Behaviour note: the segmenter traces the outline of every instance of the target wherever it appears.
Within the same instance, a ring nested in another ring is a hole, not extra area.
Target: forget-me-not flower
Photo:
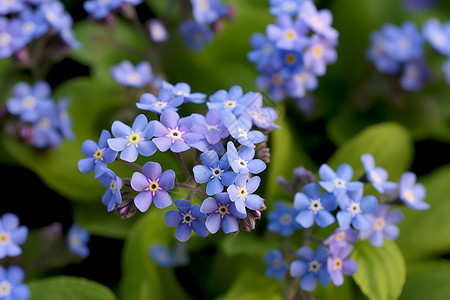
[[[142,94],[140,98],[140,102],[136,103],[136,106],[140,109],[150,111],[159,114],[166,110],[177,110],[179,106],[183,103],[183,97],[173,97],[172,93],[165,89],[160,89],[157,97],[150,93],[146,93]]]
[[[206,44],[210,42],[213,38],[214,34],[212,30],[208,26],[204,25],[197,24],[196,22],[190,20],[183,23],[180,27],[180,32],[182,35],[187,46],[194,51],[198,52],[202,51]]]
[[[125,60],[118,64],[112,67],[110,71],[111,75],[115,81],[122,85],[130,87],[134,87],[139,88],[144,86],[149,83],[153,79],[152,69],[150,63],[145,61],[138,63],[135,68],[130,61]]]
[[[224,5],[221,0],[191,0],[192,8],[193,15],[195,20],[198,24],[207,25],[212,23],[216,21],[223,16],[227,14],[228,10],[227,6]]]
[[[67,242],[69,251],[81,257],[85,258],[90,255],[90,250],[87,244],[89,243],[90,235],[88,231],[78,225],[78,224],[74,223],[69,229],[67,235]]]
[[[122,186],[122,182],[121,178],[117,176],[114,172],[110,170],[106,170],[99,178],[99,180],[107,189],[102,197],[102,203],[107,207],[107,211],[110,212],[115,208],[116,204],[121,204],[122,202],[121,192]]]
[[[295,221],[295,217],[297,216],[298,212],[294,207],[289,207],[282,201],[277,201],[274,206],[274,210],[269,212],[267,216],[269,223],[267,229],[272,232],[276,232],[282,235],[287,237],[293,235],[294,231],[301,228],[300,224]]]
[[[259,186],[261,179],[257,176],[250,178],[247,183],[248,173],[241,173],[237,175],[237,176],[234,184],[228,187],[227,191],[232,202],[235,202],[236,208],[240,213],[246,213],[246,207],[251,210],[258,210],[262,207],[263,203],[263,199],[259,195],[253,194]]]
[[[200,206],[196,204],[191,206],[190,201],[183,199],[178,199],[174,201],[176,206],[179,211],[174,210],[168,211],[165,215],[165,220],[167,225],[171,227],[177,227],[176,232],[176,237],[179,241],[184,242],[190,238],[193,231],[202,237],[206,237],[208,234],[208,230],[203,219],[207,218],[206,214],[200,211]]]
[[[370,222],[365,214],[375,213],[378,208],[378,201],[376,197],[372,195],[368,195],[363,198],[363,187],[355,191],[348,191],[342,195],[339,200],[339,205],[341,209],[337,214],[337,218],[339,225],[343,230],[349,228],[350,224],[357,230],[364,230],[370,228]]]
[[[372,154],[367,153],[361,155],[360,159],[362,164],[364,168],[367,179],[373,186],[378,192],[383,193],[389,190],[395,189],[397,185],[393,182],[387,181],[388,177],[388,173],[385,169],[380,167],[376,167],[374,158]]]
[[[327,259],[330,255],[330,251],[324,246],[319,246],[315,253],[309,246],[304,246],[296,251],[296,256],[298,259],[293,261],[290,265],[290,273],[292,277],[302,277],[300,285],[303,290],[309,291],[313,291],[316,287],[318,281],[324,286],[328,285],[330,281],[330,276],[327,270]]]
[[[423,201],[426,195],[426,191],[425,187],[421,184],[416,182],[417,178],[415,174],[411,172],[407,172],[402,174],[398,187],[399,189],[399,197],[403,202],[407,206],[415,210],[424,210],[429,209],[430,205]]]
[[[251,130],[252,126],[252,119],[245,115],[241,115],[238,119],[233,113],[227,112],[223,117],[223,121],[225,126],[228,130],[231,136],[237,140],[241,145],[246,146],[251,148],[255,148],[255,144],[257,144],[264,141],[265,136],[262,132],[255,130]]]
[[[268,266],[265,271],[265,276],[268,277],[275,277],[277,281],[282,281],[288,269],[288,266],[283,257],[282,253],[278,250],[274,250],[270,252],[269,252],[264,256],[264,260],[268,265]]]
[[[30,297],[30,291],[27,285],[22,283],[25,277],[25,273],[23,269],[19,266],[13,265],[7,268],[0,265],[0,299],[5,300],[28,300]]]
[[[299,18],[305,22],[315,33],[321,35],[327,39],[332,40],[336,40],[339,34],[337,30],[331,27],[333,20],[333,16],[330,10],[324,9],[317,11],[313,1],[304,1],[300,7],[299,14]]]
[[[172,93],[174,97],[182,97],[182,98],[184,102],[190,102],[198,104],[205,102],[206,94],[200,93],[199,92],[191,93],[191,88],[188,84],[184,82],[180,82],[174,85],[164,81],[162,84],[163,88],[163,89],[168,90]]]
[[[352,191],[358,190],[363,187],[363,183],[358,181],[350,181],[353,176],[353,170],[351,166],[345,163],[338,166],[338,167],[335,173],[327,164],[323,164],[319,169],[319,175],[322,180],[319,183],[322,188],[329,192],[334,192],[337,197],[339,197],[340,193],[345,190]]]
[[[27,238],[28,234],[28,228],[25,226],[19,226],[19,218],[15,214],[9,213],[4,213],[0,219],[0,259],[4,258],[7,256],[13,257],[22,254],[22,249],[18,246],[25,242]]]
[[[238,152],[236,148],[233,143],[234,142],[229,141],[227,145],[227,154],[229,162],[231,167],[235,173],[247,173],[249,172],[253,174],[258,174],[266,169],[266,164],[262,160],[258,159],[254,159],[255,153],[255,149],[250,147],[243,146],[242,145]]]
[[[353,245],[348,245],[348,246],[337,248],[332,249],[332,254],[328,257],[327,262],[327,269],[329,274],[334,285],[339,286],[343,284],[344,282],[343,274],[352,275],[356,272],[358,268],[358,264],[352,259],[348,258],[353,249]]]

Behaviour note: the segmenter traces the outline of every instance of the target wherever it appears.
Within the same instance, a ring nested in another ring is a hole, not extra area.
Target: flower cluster
[[[357,241],[367,239],[375,247],[383,247],[384,239],[395,240],[399,235],[399,229],[396,224],[403,220],[403,214],[398,210],[391,210],[391,205],[404,205],[416,210],[428,209],[429,205],[424,200],[426,191],[423,185],[416,183],[416,175],[411,172],[404,173],[398,183],[388,181],[388,172],[384,169],[375,165],[374,157],[370,154],[362,154],[361,160],[365,173],[356,181],[352,181],[353,175],[353,170],[351,166],[345,163],[340,165],[335,171],[326,164],[321,165],[318,173],[321,180],[316,184],[314,176],[303,168],[296,168],[293,182],[289,182],[283,178],[277,179],[283,186],[290,186],[287,190],[294,194],[294,201],[291,208],[281,201],[275,203],[275,210],[268,214],[268,230],[288,237],[293,235],[296,230],[303,229],[303,237],[306,243],[313,242],[319,244],[315,252],[308,246],[302,247],[295,252],[289,248],[285,248],[268,253],[265,259],[269,266],[266,271],[266,276],[275,276],[278,281],[282,280],[289,268],[291,277],[301,277],[300,285],[303,290],[310,291],[314,290],[318,281],[325,286],[331,281],[337,286],[342,285],[344,281],[343,274],[352,275],[357,271],[357,263],[349,257]],[[316,227],[324,228],[336,223],[338,225],[333,234],[323,241],[311,235]],[[377,197],[370,195],[364,195],[364,183],[369,183],[381,194]],[[289,260],[289,264],[282,256],[294,258]],[[302,192],[296,192],[301,188]]]
[[[18,246],[23,244],[26,240],[28,235],[28,228],[25,226],[19,226],[19,218],[15,215],[11,213],[5,213],[0,218],[0,259],[7,257],[15,257],[22,254],[22,249]],[[20,267],[16,265],[13,265],[6,268],[0,264],[0,299],[25,300],[29,299],[30,293],[28,286],[22,283],[25,276],[24,270]]]
[[[78,163],[79,170],[84,173],[94,172],[95,176],[107,189],[103,196],[102,201],[109,211],[114,210],[124,218],[132,216],[136,211],[146,212],[153,202],[157,208],[162,209],[172,205],[173,199],[169,193],[175,188],[189,189],[189,197],[175,200],[176,210],[168,211],[164,218],[168,226],[176,227],[176,238],[184,242],[190,238],[192,230],[204,238],[209,233],[216,233],[221,227],[225,233],[237,232],[240,224],[245,231],[255,228],[255,220],[260,218],[260,211],[265,208],[262,198],[255,193],[261,181],[260,177],[252,175],[261,173],[265,169],[269,156],[265,141],[269,132],[280,127],[273,123],[278,117],[276,110],[270,107],[263,107],[262,94],[252,92],[244,93],[240,86],[232,86],[229,91],[220,90],[211,95],[207,104],[208,110],[205,114],[195,113],[181,118],[177,110],[182,104],[188,102],[201,104],[206,101],[207,95],[196,92],[192,93],[189,85],[185,83],[170,84],[164,81],[157,96],[150,93],[143,93],[135,107],[159,115],[159,120],[148,120],[145,114],[138,115],[130,126],[120,121],[114,121],[111,128],[112,136],[109,131],[103,130],[98,143],[87,139],[81,149],[86,158],[81,159]],[[170,151],[175,155],[186,178],[186,183],[176,182],[176,174],[174,170],[163,170],[160,163],[149,161],[142,166],[135,163],[140,155],[146,157],[152,156],[157,151],[163,152]],[[137,171],[129,178],[120,178],[107,165],[115,160],[132,167]],[[195,149],[201,162],[193,167],[193,177],[180,153]],[[204,198],[202,205],[192,203],[194,194]]]
[[[280,101],[287,96],[299,101],[305,97],[307,91],[314,91],[318,86],[318,76],[323,76],[326,72],[327,65],[335,63],[337,56],[336,48],[338,41],[338,32],[331,26],[333,19],[332,13],[326,9],[318,11],[313,2],[309,0],[271,0],[270,12],[276,16],[275,24],[269,24],[266,29],[266,35],[257,32],[251,36],[250,42],[252,49],[247,56],[249,61],[255,64],[257,69],[261,74],[257,79],[257,84],[260,89],[267,90],[272,99]]]
[[[70,103],[69,99],[65,98],[60,99],[56,104],[52,98],[50,85],[44,81],[39,81],[31,85],[25,82],[20,82],[15,85],[12,91],[12,97],[7,100],[6,107],[9,114],[18,116],[19,121],[11,120],[9,130],[12,134],[17,134],[26,142],[38,148],[54,147],[60,145],[63,139],[73,139],[72,124],[72,120],[67,111]]]
[[[3,1],[0,10],[0,59],[16,54],[18,59],[24,61],[28,59],[28,52],[24,47],[35,39],[42,38],[45,34],[49,38],[54,36],[62,42],[60,46],[66,45],[72,48],[79,48],[80,44],[73,35],[72,26],[73,21],[71,16],[65,10],[63,5],[59,0],[43,1]]]

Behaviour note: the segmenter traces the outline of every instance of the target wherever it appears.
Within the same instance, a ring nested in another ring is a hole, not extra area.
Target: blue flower
[[[87,244],[89,242],[90,236],[89,232],[78,225],[78,224],[74,223],[69,229],[67,235],[67,242],[69,251],[81,257],[85,258],[90,255],[90,250]]]
[[[302,188],[303,193],[296,193],[294,200],[294,208],[299,211],[300,211],[295,220],[305,228],[309,228],[314,224],[314,220],[320,227],[326,227],[335,222],[335,218],[330,212],[337,208],[337,203],[335,195],[331,193],[325,193],[321,196],[320,186],[316,183],[311,183],[306,185]]]
[[[235,173],[247,173],[249,172],[253,174],[258,174],[266,169],[266,164],[262,160],[258,159],[253,159],[255,155],[255,151],[254,148],[243,146],[238,151],[231,141],[227,145],[227,154],[229,162],[231,167]]]
[[[386,191],[394,189],[397,187],[396,183],[387,181],[388,177],[388,172],[383,168],[375,166],[375,162],[374,157],[370,154],[366,153],[361,155],[360,159],[365,171],[366,176],[368,180],[378,192],[383,193]]]
[[[301,228],[300,224],[295,221],[295,216],[299,213],[294,207],[289,207],[282,201],[275,202],[274,210],[269,212],[267,216],[269,223],[267,229],[272,232],[277,232],[286,237],[291,236],[294,232],[296,230]]]
[[[437,1],[438,0],[402,0],[403,4],[409,9],[413,11],[420,11],[431,7],[436,5]]]
[[[87,140],[83,142],[81,149],[82,153],[87,157],[82,159],[78,162],[78,166],[79,170],[83,173],[89,173],[95,169],[95,178],[97,178],[105,172],[107,168],[107,164],[113,162],[117,156],[117,152],[109,148],[107,141],[111,136],[107,130],[103,130],[100,136],[98,144],[91,140]]]
[[[27,285],[22,283],[25,277],[25,273],[21,267],[13,265],[6,269],[2,266],[0,266],[0,295],[1,299],[8,300],[26,300],[30,298],[30,291]]]
[[[173,267],[175,262],[174,260],[174,256],[172,252],[167,246],[163,245],[152,245],[149,249],[149,253],[151,257],[157,266],[158,265],[159,267],[168,268]]]
[[[225,90],[219,90],[209,97],[210,102],[206,102],[209,109],[215,109],[221,112],[232,112],[236,116],[241,115],[249,105],[253,102],[255,97],[255,93],[251,92],[244,94],[242,88],[236,85],[231,87],[228,92]]]
[[[258,210],[263,206],[263,201],[261,197],[253,193],[256,191],[259,186],[261,179],[257,176],[253,177],[247,181],[248,177],[248,173],[241,173],[237,175],[237,176],[234,184],[228,187],[227,191],[229,195],[231,201],[235,203],[237,211],[243,214],[246,214],[246,207],[251,210]]]
[[[34,10],[25,10],[20,13],[19,17],[22,23],[21,29],[24,39],[28,41],[28,42],[32,40],[40,37],[48,31],[49,27],[48,23],[46,21],[42,11],[38,10],[32,11]]]
[[[310,44],[308,48],[304,54],[304,64],[306,69],[318,76],[323,76],[326,72],[326,68],[327,64],[332,64],[336,62],[337,58],[337,53],[335,49],[335,42],[323,38],[318,35],[313,35],[311,39]]]
[[[353,170],[351,166],[346,163],[339,165],[335,173],[327,164],[323,164],[319,169],[319,176],[323,180],[319,182],[320,186],[328,192],[333,192],[338,198],[343,190],[353,191],[361,189],[363,187],[363,183],[358,181],[350,182],[353,176]]]
[[[169,37],[169,35],[166,28],[162,22],[160,20],[156,19],[151,19],[148,24],[148,28],[150,35],[151,38],[153,42],[159,43],[167,41]]]
[[[384,25],[381,30],[371,33],[370,38],[371,45],[366,52],[367,59],[373,63],[378,71],[382,73],[390,74],[394,74],[398,72],[400,68],[400,63],[393,58],[388,55],[386,51],[387,37],[386,32],[391,25]]]
[[[380,205],[377,212],[374,214],[367,215],[371,225],[370,229],[364,230],[361,231],[359,236],[361,240],[369,238],[370,243],[375,247],[379,247],[383,246],[383,236],[389,240],[394,240],[398,237],[400,233],[399,228],[394,224],[403,221],[403,213],[399,210],[395,210],[388,212],[389,208],[389,205]]]
[[[182,199],[175,200],[175,204],[179,211],[168,211],[165,215],[165,220],[167,225],[171,227],[177,227],[176,232],[176,237],[179,241],[184,242],[188,240],[191,236],[192,230],[200,236],[205,238],[208,234],[208,230],[203,219],[207,218],[206,214],[200,211],[200,206],[195,204],[191,206],[191,204],[188,200]]]
[[[304,246],[297,250],[296,255],[298,259],[293,261],[290,265],[290,273],[292,277],[303,277],[300,283],[301,289],[308,291],[313,291],[316,287],[318,279],[323,286],[328,286],[330,280],[330,276],[327,270],[327,259],[330,255],[330,251],[326,247],[322,246],[318,247],[315,253],[310,247]]]
[[[270,277],[275,276],[276,280],[278,281],[282,281],[288,268],[287,264],[284,260],[282,254],[279,250],[274,250],[270,252],[269,252],[265,255],[264,259],[268,266],[265,271],[265,275],[266,277]]]
[[[192,21],[185,21],[180,27],[180,32],[182,35],[187,46],[193,50],[199,52],[203,50],[204,46],[212,40],[214,35],[213,31],[207,26],[200,25]]]
[[[146,116],[140,113],[135,119],[131,127],[120,121],[114,121],[112,125],[112,132],[115,138],[109,138],[107,141],[110,148],[114,151],[122,151],[119,158],[130,162],[134,162],[140,154],[144,156],[150,156],[154,154],[157,148],[154,142],[149,139],[152,138],[155,131],[155,125],[154,121],[148,123]]]
[[[251,130],[252,124],[252,120],[248,116],[242,115],[238,118],[232,113],[228,113],[223,116],[223,121],[225,126],[228,130],[231,136],[237,140],[241,145],[246,146],[251,148],[255,148],[255,144],[257,144],[264,141],[265,136],[262,132],[255,130]]]
[[[278,65],[281,72],[285,72],[289,74],[293,74],[297,73],[302,70],[304,64],[303,53],[296,50],[286,50],[282,49],[277,52],[277,54],[274,59],[274,65]]]
[[[372,195],[368,195],[362,198],[364,192],[363,187],[355,191],[348,191],[342,195],[339,200],[339,205],[341,209],[337,214],[337,218],[339,225],[343,230],[349,228],[350,224],[357,230],[365,230],[370,228],[370,222],[365,214],[375,213],[378,208],[378,201],[376,197]]]
[[[336,29],[332,28],[331,26],[333,19],[333,15],[329,10],[325,9],[318,11],[315,6],[313,1],[304,1],[300,7],[299,14],[299,18],[305,22],[316,34],[319,34],[327,39],[332,40],[336,40],[339,34]]]
[[[100,0],[88,0],[83,3],[83,6],[87,13],[91,15],[96,19],[102,19],[108,16],[110,12],[111,11],[116,9],[122,4],[122,0],[106,0],[108,1]]]
[[[33,132],[34,132],[31,143],[34,146],[38,148],[53,147],[58,146],[62,142],[62,138],[59,125],[59,118],[58,112],[52,101],[52,106],[48,108],[40,113],[40,119],[33,124]]]
[[[272,100],[277,101],[281,101],[285,96],[285,92],[287,89],[287,83],[291,77],[289,73],[284,72],[280,72],[282,71],[275,69],[266,72],[257,77],[257,85],[259,89],[263,90],[267,90],[269,95]]]
[[[68,108],[71,102],[69,98],[63,98],[59,99],[56,105],[56,109],[57,121],[59,130],[64,138],[71,140],[74,138],[74,134],[72,129],[73,125],[73,121],[71,117],[68,112]]]
[[[225,153],[219,161],[218,155],[214,150],[210,150],[201,154],[200,158],[204,165],[197,165],[193,167],[194,177],[196,182],[202,184],[208,182],[206,189],[206,193],[211,196],[215,194],[219,193],[223,191],[224,185],[229,186],[234,183],[237,174],[232,171],[228,171],[229,167],[228,157]]]
[[[430,77],[430,72],[425,63],[422,59],[409,62],[404,65],[402,75],[400,79],[400,84],[404,90],[409,91],[417,91],[421,90],[426,82]]]
[[[130,87],[134,87],[139,88],[144,86],[149,83],[153,79],[152,69],[150,63],[146,61],[139,62],[135,68],[130,61],[125,60],[118,64],[112,67],[110,71],[111,75],[115,81],[122,85]]]
[[[53,106],[53,102],[51,98],[51,89],[49,84],[44,81],[39,81],[31,86],[25,82],[19,82],[13,87],[12,94],[12,98],[9,98],[6,103],[8,111],[14,115],[19,115],[21,120],[25,122],[34,122],[39,120],[43,111],[51,110]]]
[[[318,85],[318,80],[314,73],[304,68],[300,72],[291,75],[288,79],[285,86],[286,91],[289,96],[295,98],[301,98],[306,96],[306,91],[313,91],[317,89]]]
[[[358,268],[358,264],[352,259],[348,258],[353,249],[352,244],[347,246],[338,248],[332,248],[332,254],[328,257],[327,264],[327,269],[332,281],[335,286],[341,286],[344,282],[343,274],[351,275],[355,274]]]
[[[25,242],[27,238],[28,234],[28,228],[24,226],[19,226],[19,218],[15,214],[9,213],[4,213],[0,219],[0,260],[8,256],[12,257],[20,255],[22,253],[22,249],[18,246]]]
[[[197,93],[191,93],[191,89],[189,85],[187,83],[181,82],[174,85],[164,81],[163,84],[163,89],[168,90],[172,93],[174,97],[182,97],[183,101],[186,102],[190,102],[198,104],[205,102],[206,94],[195,92]]]
[[[201,212],[209,214],[205,223],[207,228],[210,233],[215,234],[221,227],[225,234],[238,231],[239,227],[238,220],[235,218],[244,219],[247,215],[238,211],[237,210],[235,204],[230,199],[229,195],[226,193],[218,193],[215,195],[216,199],[210,197],[204,200],[200,208]]]
[[[135,105],[140,109],[150,111],[160,114],[166,110],[178,110],[178,106],[180,106],[183,102],[183,98],[178,96],[179,97],[173,97],[172,93],[165,89],[161,89],[160,88],[157,99],[153,94],[147,93],[142,94],[140,98],[140,102]]]
[[[275,43],[276,47],[280,49],[300,51],[307,47],[309,43],[309,39],[305,36],[308,32],[308,28],[302,20],[297,18],[294,22],[291,17],[287,15],[279,15],[276,20],[276,24],[269,24],[266,29],[268,38]]]
[[[272,70],[275,57],[277,56],[278,50],[275,46],[274,42],[273,42],[266,37],[266,35],[259,33],[254,33],[250,38],[250,44],[253,49],[247,53],[247,59],[251,62],[255,64],[258,71],[265,71]]]
[[[387,55],[395,60],[399,62],[405,62],[411,60],[416,59],[421,57],[423,53],[423,48],[424,40],[417,28],[415,24],[411,22],[404,22],[400,27],[390,24],[387,25],[384,32],[386,36],[386,40],[385,49]]]
[[[402,176],[399,182],[399,197],[402,202],[407,206],[415,210],[424,210],[429,209],[430,205],[423,201],[426,195],[426,190],[424,186],[420,183],[416,184],[417,177],[414,173],[410,172],[405,172]]]
[[[174,189],[175,172],[170,169],[163,172],[160,164],[155,162],[146,162],[143,167],[143,173],[136,172],[132,175],[131,182],[131,187],[136,191],[141,192],[135,197],[134,202],[137,208],[142,212],[147,211],[153,201],[156,207],[162,209],[167,207],[172,203],[172,199],[167,191]]]
[[[323,243],[323,244],[328,246],[333,249],[335,248],[344,247],[348,245],[356,243],[358,240],[358,233],[354,230],[350,228],[347,229],[337,228],[332,235],[329,236]]]
[[[110,212],[114,209],[116,204],[121,204],[122,202],[121,192],[122,186],[122,182],[121,178],[116,175],[115,173],[110,170],[106,170],[99,178],[99,180],[107,189],[104,194],[102,198],[102,203],[107,207],[107,211]]]
[[[244,114],[248,116],[252,119],[254,125],[259,128],[266,130],[280,129],[281,127],[279,125],[272,123],[278,119],[278,113],[274,108],[270,107],[262,107],[263,101],[263,96],[259,93],[255,93],[254,99],[250,106],[245,110]]]
[[[444,73],[446,82],[449,84],[450,84],[450,59],[449,59],[445,61],[442,66],[442,69]]]
[[[299,10],[301,3],[302,3],[309,0],[269,0],[270,6],[269,11],[272,15],[277,16],[278,16],[283,14],[293,16],[297,14]]]
[[[195,20],[198,24],[207,25],[217,21],[218,19],[227,14],[228,10],[227,6],[226,6],[219,0],[191,0],[192,7],[193,11],[193,15]]]
[[[21,29],[21,21],[17,19],[10,20],[5,17],[0,17],[0,59],[5,58],[10,56],[17,51],[21,49],[25,45],[27,41],[22,34]]]
[[[212,109],[207,112],[205,116],[195,113],[188,117],[191,122],[190,130],[193,132],[201,134],[202,138],[195,144],[197,149],[201,151],[205,151],[209,149],[215,150],[218,154],[222,154],[225,152],[221,140],[229,136],[229,132],[228,131],[223,124],[222,117],[219,111],[214,109]]]
[[[450,22],[448,22],[441,24],[439,20],[435,18],[433,18],[424,23],[422,30],[424,37],[431,45],[435,50],[442,54],[446,56],[450,56]]]
[[[27,5],[26,5],[24,0],[15,0],[13,1],[1,1],[0,10],[0,15],[6,15],[12,13],[17,13],[27,9]]]

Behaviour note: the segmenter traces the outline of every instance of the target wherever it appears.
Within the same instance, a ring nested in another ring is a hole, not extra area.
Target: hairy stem
[[[134,169],[140,172],[143,172],[142,166],[139,165],[131,162],[126,161],[122,159],[118,156],[116,158],[117,161]]]

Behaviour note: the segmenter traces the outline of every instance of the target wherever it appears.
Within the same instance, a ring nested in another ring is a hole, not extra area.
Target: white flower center
[[[312,210],[313,210],[314,214],[315,214],[319,213],[317,212],[323,209],[323,207],[319,199],[314,199],[316,200],[312,200],[309,208]]]
[[[403,194],[406,201],[410,202],[414,202],[415,198],[413,193],[410,189],[406,189]]]
[[[402,38],[397,41],[398,46],[403,49],[407,49],[410,48],[411,43],[410,42],[407,38]]]
[[[236,101],[230,100],[224,102],[224,107],[232,109],[236,107]]]
[[[137,147],[139,142],[141,138],[139,133],[136,133],[132,132],[132,134],[128,137],[129,141],[129,144],[135,145]]]
[[[376,218],[373,224],[373,228],[376,230],[381,230],[385,227],[386,223],[384,219],[380,217],[378,218]]]
[[[262,113],[256,112],[252,114],[253,118],[257,121],[262,122],[260,123],[265,123],[265,120],[261,114]]]
[[[112,192],[115,192],[118,187],[117,181],[115,180],[111,180],[110,185],[110,187],[109,187]]]
[[[346,186],[346,181],[344,181],[344,180],[340,178],[336,178],[334,181],[334,183],[337,189],[338,188],[345,188]]]
[[[195,219],[196,221],[196,218],[192,216],[191,211],[189,211],[189,212],[183,215],[183,218],[182,223],[185,223],[189,225],[190,227],[191,225],[191,224]]]
[[[208,130],[208,131],[212,131],[212,130],[216,131],[219,130],[217,125],[206,125]]]
[[[324,25],[321,19],[316,15],[314,16],[313,16],[311,20],[311,24],[317,29],[319,29],[323,27]]]
[[[292,216],[288,213],[286,213],[282,215],[280,219],[280,223],[284,225],[288,225],[291,224],[292,220]]]
[[[177,90],[176,95],[186,97],[190,96],[190,94],[183,91],[178,91]]]
[[[70,238],[70,244],[75,247],[80,245],[81,243],[81,241],[78,235],[74,234],[72,234]]]
[[[341,270],[343,266],[343,262],[341,258],[335,258],[332,264],[333,265],[333,269],[336,270]]]
[[[138,83],[141,79],[140,75],[138,73],[134,72],[133,72],[129,74],[127,78],[129,83],[135,84]]]
[[[337,233],[335,237],[336,242],[337,241],[340,241],[344,239],[346,237],[346,233],[344,231],[340,231],[342,232]]]
[[[27,22],[25,23],[24,23],[22,27],[22,31],[27,34],[29,34],[35,31],[36,25],[32,22]]]
[[[246,131],[241,128],[238,129],[239,135],[239,137],[242,137],[247,138],[247,131]]]
[[[11,284],[7,281],[5,280],[0,282],[0,297],[6,297],[10,296],[12,288]]]
[[[370,170],[370,176],[374,182],[378,183],[381,182],[381,178],[379,176],[376,171],[372,170],[371,172]]]
[[[245,187],[239,188],[238,186],[238,197],[245,198],[248,193]]]
[[[97,150],[94,154],[94,159],[95,157],[96,161],[101,159],[103,160],[102,158],[104,150],[102,149],[97,149]]]
[[[353,202],[349,207],[348,209],[352,214],[353,217],[357,214],[361,212],[360,206],[359,203]]]
[[[1,33],[0,34],[0,46],[7,46],[10,42],[11,41],[11,37],[8,33],[4,32],[3,32]]]
[[[36,98],[32,96],[26,96],[22,101],[23,107],[25,107],[27,109],[31,109],[35,107],[36,103]]]
[[[46,130],[50,128],[51,124],[51,122],[49,118],[45,117],[43,117],[39,122],[39,126],[42,130]]]
[[[297,7],[295,2],[293,1],[287,1],[282,4],[282,9],[287,12],[290,12],[295,10],[296,8]]]
[[[220,168],[216,168],[212,170],[212,176],[215,177],[220,177],[222,173],[222,170]]]
[[[197,3],[199,9],[202,10],[208,10],[209,8],[209,0],[198,0]]]
[[[240,168],[244,168],[247,169],[247,162],[240,158],[237,160],[234,161],[239,164]]]
[[[306,81],[307,75],[306,77],[306,73],[307,72],[303,71],[299,73],[294,76],[294,80],[298,83],[300,84],[304,84]]]
[[[167,106],[167,102],[159,101],[155,103],[155,106],[161,108],[165,108]]]
[[[321,264],[315,260],[314,260],[310,262],[309,263],[309,271],[314,273],[317,274],[321,266]]]
[[[175,129],[171,129],[168,135],[167,136],[171,138],[173,143],[177,140],[179,140],[184,141],[182,137],[182,136],[185,132],[180,131],[177,126]]]

